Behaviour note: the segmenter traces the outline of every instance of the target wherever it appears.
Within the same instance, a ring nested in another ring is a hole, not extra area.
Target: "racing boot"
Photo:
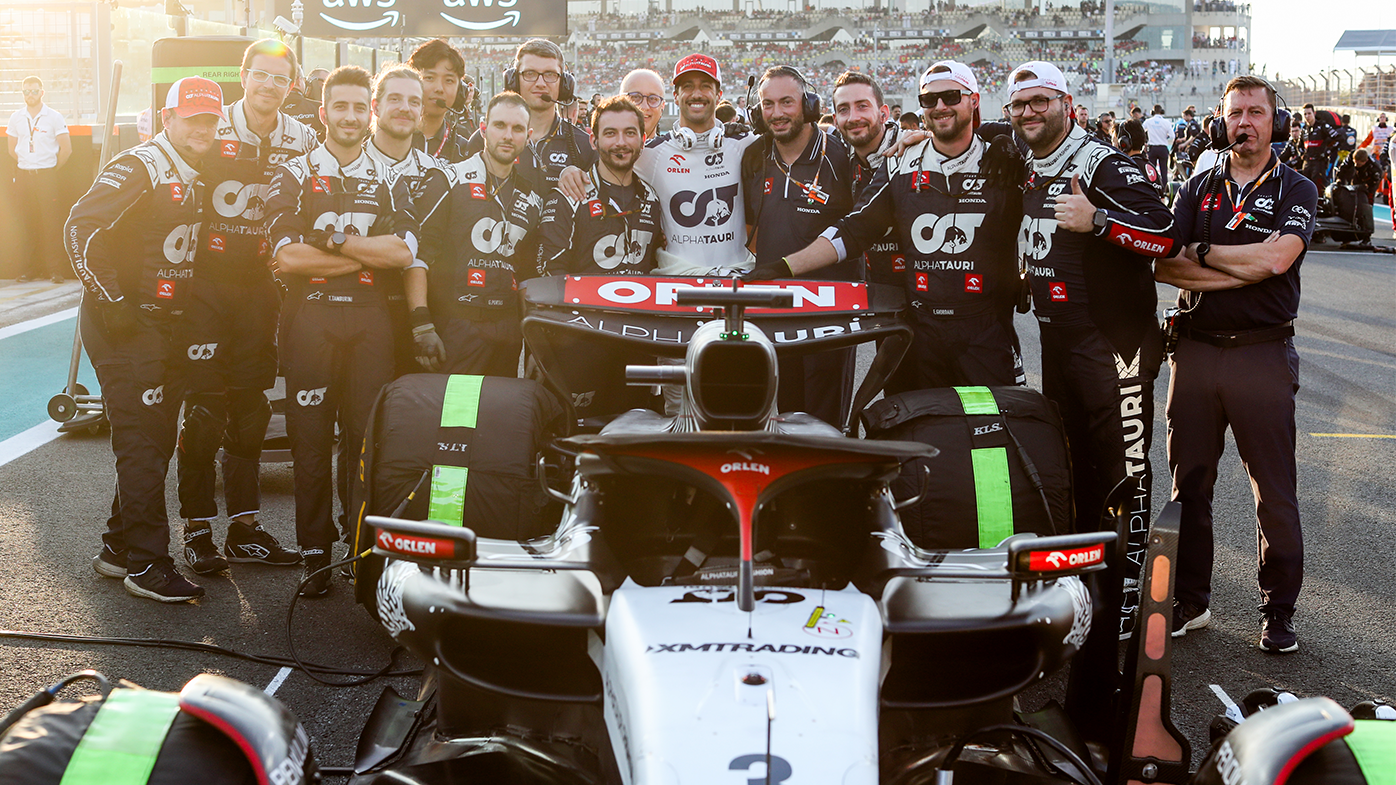
[[[228,561],[221,556],[213,542],[211,526],[205,521],[201,527],[192,521],[186,525],[184,539],[184,555],[187,563],[195,573],[203,575],[227,570],[229,566]]]
[[[310,548],[302,550],[301,555],[304,560],[304,573],[299,590],[299,595],[303,597],[312,598],[325,596],[328,592],[332,575],[332,571],[328,568],[331,562],[329,547],[323,548]]]
[[[282,546],[271,533],[254,521],[250,524],[235,520],[230,526],[224,547],[228,562],[246,563],[251,562],[258,562],[275,566],[292,566],[301,562],[301,555],[298,551]]]

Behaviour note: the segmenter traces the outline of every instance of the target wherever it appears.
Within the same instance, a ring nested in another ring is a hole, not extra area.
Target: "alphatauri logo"
[[[190,360],[202,360],[211,359],[214,355],[218,345],[217,343],[200,344],[190,345],[187,350],[187,355]]]
[[[315,406],[320,405],[323,401],[327,387],[299,391],[296,396],[297,403],[301,406]]]
[[[161,404],[163,401],[163,384],[155,388],[145,390],[142,395],[142,401],[145,405],[150,406]]]

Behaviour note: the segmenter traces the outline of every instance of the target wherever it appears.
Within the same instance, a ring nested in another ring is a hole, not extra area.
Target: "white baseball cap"
[[[1064,93],[1071,93],[1065,77],[1058,67],[1050,63],[1042,61],[1030,61],[1019,66],[1012,71],[1007,80],[1010,87],[1010,96],[1022,90],[1035,87],[1044,87]],[[1021,72],[1030,72],[1035,76],[1021,81],[1015,81]]]
[[[932,64],[922,76],[919,82],[919,92],[925,92],[929,83],[940,80],[948,80],[956,82],[976,95],[980,92],[977,80],[970,68],[966,65],[956,61],[944,60]],[[949,71],[935,71],[941,67],[947,68]]]

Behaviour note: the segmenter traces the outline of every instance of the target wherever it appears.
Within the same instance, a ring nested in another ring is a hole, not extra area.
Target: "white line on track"
[[[0,340],[7,338],[75,317],[78,311],[77,306],[65,310],[5,327],[0,328]]]
[[[263,691],[269,696],[273,696],[293,670],[289,667],[282,667]]]
[[[59,423],[52,421],[47,421],[0,442],[0,467],[56,439],[61,435],[58,429]]]

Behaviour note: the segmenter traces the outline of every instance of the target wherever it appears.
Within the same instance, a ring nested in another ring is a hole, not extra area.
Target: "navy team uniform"
[[[1122,632],[1132,629],[1132,614],[1138,603],[1138,573],[1151,520],[1151,468],[1148,457],[1152,438],[1154,381],[1162,359],[1162,341],[1155,311],[1157,298],[1150,257],[1168,257],[1174,248],[1173,219],[1143,172],[1125,153],[1088,137],[1085,131],[1075,125],[1055,152],[1030,161],[1018,242],[1042,339],[1043,393],[1058,405],[1070,445],[1076,512],[1076,531],[1100,531],[1106,497],[1120,481],[1131,477],[1129,559],[1123,604]],[[1058,229],[1053,206],[1057,195],[1071,192],[1072,175],[1079,175],[1081,187],[1095,207],[1105,210],[1106,225],[1094,232],[1078,233]]]
[[[624,186],[604,181],[593,167],[586,199],[576,203],[555,188],[544,203],[539,231],[538,268],[539,275],[647,275],[655,269],[657,248],[663,243],[660,202],[652,189],[638,176],[632,175],[632,184]],[[560,375],[560,383],[569,393],[573,410],[579,418],[606,416],[651,404],[647,388],[624,385],[624,364],[637,361],[633,355],[560,334],[552,338],[552,366],[545,371]]]
[[[1204,609],[1210,602],[1213,559],[1212,492],[1228,425],[1255,492],[1259,532],[1259,584],[1263,599],[1262,608],[1292,615],[1303,579],[1303,545],[1297,496],[1295,396],[1299,387],[1298,358],[1292,339],[1300,296],[1300,268],[1313,232],[1318,194],[1314,183],[1272,157],[1268,170],[1243,190],[1230,178],[1229,160],[1219,169],[1208,197],[1206,173],[1193,177],[1179,193],[1174,209],[1178,237],[1185,243],[1203,241],[1206,216],[1211,218],[1209,243],[1214,246],[1259,243],[1276,233],[1301,237],[1306,248],[1284,273],[1236,289],[1202,293],[1180,292],[1179,306],[1190,310],[1181,318],[1180,339],[1170,362],[1171,379],[1167,406],[1169,466],[1174,478],[1172,498],[1182,503],[1176,597]]]
[[[67,254],[84,289],[80,311],[82,339],[101,386],[104,410],[111,425],[111,445],[116,458],[116,492],[105,534],[102,560],[135,576],[157,561],[172,567],[164,483],[174,449],[181,399],[181,370],[184,348],[177,343],[174,326],[189,305],[195,252],[201,214],[196,184],[198,173],[179,156],[163,133],[111,161],[71,211],[64,232]],[[134,323],[124,335],[107,327],[112,309],[126,309]]]
[[[219,123],[213,148],[206,157],[200,177],[206,189],[204,221],[196,254],[199,275],[192,283],[192,303],[178,333],[186,362],[186,406],[178,451],[180,516],[200,522],[217,518],[214,459],[221,445],[224,449],[222,465],[226,514],[231,518],[260,511],[258,478],[262,445],[271,410],[264,391],[273,387],[277,373],[276,333],[281,294],[267,263],[271,255],[264,219],[270,183],[278,165],[319,145],[314,130],[281,113],[276,126],[265,140],[247,127],[242,100],[225,108],[227,119]]]
[[[808,144],[797,160],[788,166],[780,160],[773,141],[766,137],[746,148],[742,165],[747,223],[755,227],[755,253],[757,267],[770,265],[810,244],[826,229],[853,207],[854,154],[838,135],[815,128]],[[851,406],[856,349],[848,348],[803,355],[783,355],[779,362],[778,409],[783,412],[802,411],[838,427]],[[853,258],[803,276],[821,280],[862,281],[866,267],[860,258]]]
[[[1011,320],[1020,285],[1013,239],[1022,214],[1020,191],[989,186],[980,171],[985,144],[977,135],[963,154],[948,160],[937,152],[930,138],[909,148],[899,159],[888,159],[873,179],[854,212],[823,233],[843,259],[884,240],[888,226],[895,230],[892,239],[903,251],[892,263],[897,282],[907,291],[914,334],[912,348],[888,384],[888,393],[948,386],[1000,386],[1024,383],[1017,337]]]
[[[539,221],[541,201],[531,182],[516,168],[501,182],[488,173],[482,152],[452,166],[453,187],[440,209],[446,220],[428,227],[420,256],[428,266],[428,300],[432,318],[446,350],[446,373],[516,377],[522,345],[517,281],[531,273],[537,258],[535,231]]]
[[[341,503],[348,504],[348,478],[361,448],[368,414],[382,386],[395,378],[394,335],[388,300],[395,278],[400,292],[400,274],[398,270],[366,269],[328,278],[291,274],[282,277],[288,292],[280,323],[281,357],[286,379],[287,399],[286,419],[294,465],[297,537],[305,556],[327,554],[336,536],[331,471],[336,422],[340,423],[338,481]],[[324,248],[326,236],[335,232],[361,236],[399,235],[415,253],[420,229],[408,206],[394,199],[393,191],[367,152],[343,167],[323,145],[307,155],[288,162],[278,169],[269,199],[268,222],[274,254],[287,244],[304,242]]]

